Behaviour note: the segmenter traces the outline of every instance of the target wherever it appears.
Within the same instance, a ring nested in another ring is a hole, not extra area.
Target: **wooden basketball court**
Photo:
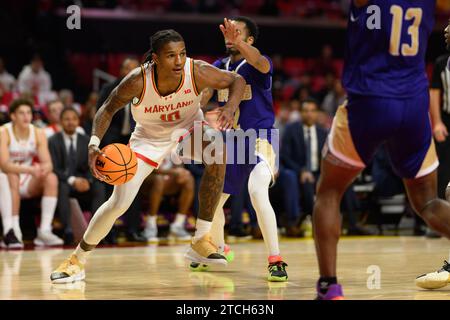
[[[189,271],[183,256],[187,245],[98,248],[91,256],[86,269],[87,277],[85,282],[62,285],[52,285],[49,280],[50,273],[73,249],[52,249],[15,251],[0,251],[0,299],[203,299],[295,299],[310,300],[314,298],[315,292],[314,288],[318,273],[313,240],[309,239],[295,240],[282,239],[281,244],[282,255],[288,264],[289,281],[285,283],[270,283],[266,281],[266,258],[265,247],[262,241],[252,241],[232,245],[237,257],[228,267],[202,273]],[[339,249],[339,279],[342,284],[347,299],[450,299],[450,286],[437,291],[428,291],[417,288],[414,284],[415,277],[422,273],[433,271],[441,267],[444,259],[449,259],[450,243],[444,239],[428,239],[416,237],[353,237],[341,239]],[[380,279],[380,287],[378,290],[376,279]],[[374,277],[374,273],[380,270],[379,277]]]

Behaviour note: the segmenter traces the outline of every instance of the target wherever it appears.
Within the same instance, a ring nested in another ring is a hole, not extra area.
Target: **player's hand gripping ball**
[[[102,150],[103,155],[99,155],[96,160],[96,168],[106,179],[103,181],[111,185],[121,185],[131,180],[135,176],[137,169],[137,161],[136,154],[126,145],[117,143],[113,143],[104,147]]]

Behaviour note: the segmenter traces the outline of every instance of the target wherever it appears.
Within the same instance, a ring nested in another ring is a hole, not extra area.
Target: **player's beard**
[[[240,52],[234,48],[230,47],[232,48],[226,48],[226,54],[229,55],[238,55]]]

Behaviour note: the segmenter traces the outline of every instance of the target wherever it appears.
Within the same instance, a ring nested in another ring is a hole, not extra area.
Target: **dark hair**
[[[179,33],[172,29],[168,29],[166,30],[161,30],[157,32],[150,37],[150,48],[146,53],[144,62],[150,62],[152,59],[152,54],[154,53],[158,53],[160,50],[166,43],[171,42],[184,42],[183,38]]]
[[[47,102],[47,108],[51,107],[49,106],[55,103],[63,103],[61,99],[57,98],[58,99],[49,100],[51,101]]]
[[[251,18],[243,16],[238,16],[231,19],[232,21],[236,21],[245,23],[246,27],[248,31],[248,35],[253,37],[254,39],[254,43],[255,43],[259,35],[259,29],[257,25]]]
[[[301,109],[303,109],[304,104],[309,103],[314,104],[318,110],[319,108],[319,104],[317,100],[313,98],[309,97],[310,98],[307,98],[301,101]]]
[[[32,101],[28,99],[20,98],[13,100],[9,107],[9,114],[15,113],[15,112],[20,106],[25,105],[29,106],[31,110],[32,114],[34,110],[33,111],[34,106]]]
[[[31,62],[39,60],[40,61],[42,61],[42,58],[40,54],[39,53],[35,53],[31,58]]]
[[[60,120],[62,120],[63,116],[66,112],[72,111],[77,115],[78,119],[80,116],[75,108],[71,107],[66,107],[61,111],[60,116]]]

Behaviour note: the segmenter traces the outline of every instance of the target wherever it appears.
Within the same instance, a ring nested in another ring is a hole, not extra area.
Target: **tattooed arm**
[[[200,103],[201,108],[203,112],[204,113],[205,113],[212,110],[213,108],[212,109],[209,103],[214,94],[214,89],[210,88],[205,88],[202,92],[201,91],[202,95]]]
[[[92,135],[96,136],[101,140],[106,132],[115,113],[129,103],[135,97],[140,97],[143,89],[143,81],[141,68],[136,68],[127,75],[111,93],[97,112],[94,118],[93,123]]]
[[[93,122],[92,136],[96,136],[101,141],[110,125],[110,124],[115,113],[122,108],[136,97],[140,97],[143,90],[144,81],[141,68],[136,68],[128,74],[111,93],[101,107],[100,107],[95,116]],[[101,180],[104,180],[104,176],[99,173],[95,168],[95,162],[97,157],[101,152],[97,144],[89,144],[89,164],[92,172],[95,177]]]

